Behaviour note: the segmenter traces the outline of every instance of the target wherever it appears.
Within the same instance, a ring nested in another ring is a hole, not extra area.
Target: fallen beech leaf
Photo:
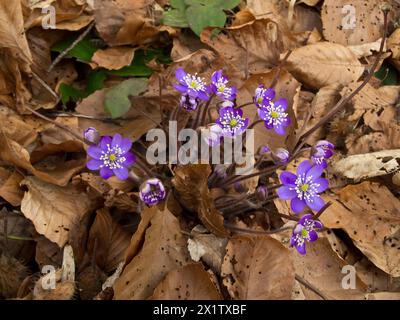
[[[328,195],[322,196],[326,200],[331,200],[333,203],[320,218],[327,228],[343,228],[357,247],[361,251],[378,267],[384,271],[395,277],[400,276],[400,256],[397,251],[400,246],[398,238],[400,230],[400,201],[384,186],[375,183],[367,182],[360,183],[362,184],[348,186],[339,191],[336,198]]]
[[[229,234],[224,225],[224,219],[221,213],[215,208],[213,199],[208,188],[208,178],[211,172],[210,165],[201,164],[191,165],[179,166],[175,169],[175,175],[172,182],[179,195],[180,202],[188,209],[195,212],[197,211],[200,219],[207,228],[208,230],[221,237],[225,237]]]
[[[222,265],[221,274],[224,283],[233,299],[290,299],[294,282],[294,267],[288,250],[276,240],[268,236],[235,236],[229,240],[227,247],[227,252]]]
[[[376,292],[372,293],[365,294],[366,300],[400,300],[400,293],[398,292]]]
[[[98,210],[94,222],[89,231],[88,246],[88,251],[90,255],[95,254],[96,261],[98,266],[107,273],[115,270],[119,263],[124,260],[124,254],[126,249],[130,242],[130,236],[111,216],[107,209],[103,208]]]
[[[374,42],[361,44],[359,45],[347,46],[347,48],[351,50],[357,57],[359,59],[373,55],[373,51],[378,52],[380,48],[382,40],[381,38]]]
[[[97,50],[92,58],[92,62],[96,64],[100,67],[110,70],[117,70],[122,68],[125,66],[130,65],[133,59],[135,50],[134,48],[126,47],[113,47],[115,48],[110,48],[103,50]]]
[[[35,177],[28,177],[20,183],[29,189],[25,194],[21,204],[21,211],[28,219],[32,221],[38,233],[42,234],[52,241],[56,243],[59,247],[63,247],[68,240],[70,231],[78,227],[87,214],[91,212],[93,204],[86,194],[76,188],[70,185],[63,187],[52,185],[44,182]]]
[[[382,34],[383,22],[383,14],[381,9],[382,1],[378,0],[325,0],[321,12],[321,16],[323,24],[323,32],[326,39],[331,42],[346,45],[357,45],[365,43],[373,42],[380,38]],[[389,0],[387,1],[392,7],[389,16],[389,21],[395,21],[399,15],[400,4],[396,4],[395,0]]]
[[[285,63],[286,68],[300,81],[304,82],[307,86],[318,89],[331,84],[340,83],[345,85],[358,80],[364,72],[364,68],[358,60],[356,55],[349,49],[342,45],[326,42],[322,42],[314,44],[307,45],[294,50]]]
[[[19,287],[23,280],[28,274],[28,269],[18,260],[13,257],[8,256],[2,253],[0,256],[0,298],[5,299],[14,298],[16,295]]]
[[[145,299],[149,297],[162,279],[171,271],[188,263],[190,259],[186,247],[186,240],[180,231],[179,221],[167,210],[162,211],[158,210],[150,221],[151,225],[146,231],[143,247],[141,249],[125,267],[120,277],[114,284],[114,299],[118,300],[121,299]]]
[[[106,274],[104,274],[102,270],[95,264],[94,266],[91,265],[87,267],[81,272],[80,272],[78,276],[79,288],[79,295],[82,300],[92,300],[98,293],[102,291],[102,284],[107,278]]]
[[[74,159],[60,162],[58,157],[53,158],[49,157],[35,164],[35,166],[32,165],[30,155],[27,150],[15,141],[8,138],[0,129],[0,158],[6,162],[27,170],[42,180],[54,184],[61,186],[67,185],[72,176],[86,166],[86,158]],[[56,151],[58,154],[60,146],[47,146],[50,148],[49,153]],[[63,148],[64,144],[60,147]],[[44,153],[39,156],[45,155]],[[70,143],[66,143],[67,146]]]
[[[363,179],[386,175],[394,172],[400,170],[400,149],[395,150],[388,150],[366,154],[352,155],[338,161],[333,164],[333,170],[334,170],[347,178],[354,180],[354,182],[358,182]]]
[[[20,206],[23,195],[23,191],[20,187],[20,183],[23,179],[22,175],[15,171],[14,172],[10,172],[1,167],[0,168],[0,196],[8,202],[13,206]]]
[[[210,275],[206,272],[201,264],[193,263],[177,269],[170,271],[162,281],[158,285],[155,289],[153,295],[148,299],[153,300],[221,300],[222,298],[217,289],[211,280]]]
[[[0,105],[0,122],[2,125],[2,129],[6,135],[26,148],[30,144],[35,141],[37,137],[37,133],[32,126],[25,122],[24,122],[22,118],[12,110],[8,108],[2,107]]]
[[[206,43],[219,53],[225,60],[239,67],[243,75],[249,73],[261,73],[267,71],[272,67],[277,65],[279,61],[280,55],[285,49],[292,45],[292,39],[285,39],[278,25],[269,19],[263,19],[250,22],[242,26],[233,27],[225,29],[225,33],[221,33],[213,38],[211,29],[207,29],[202,32],[201,37],[202,42]]]

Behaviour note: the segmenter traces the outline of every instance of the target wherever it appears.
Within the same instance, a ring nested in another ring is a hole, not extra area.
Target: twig
[[[268,234],[273,234],[281,232],[287,230],[292,229],[292,227],[284,227],[270,231],[264,231],[256,230],[241,228],[235,226],[229,223],[224,223],[225,227],[229,228],[230,230],[239,232],[255,234],[259,234],[263,235]]]
[[[332,202],[330,201],[326,203],[318,212],[315,216],[315,219],[318,219],[326,210],[326,209],[332,205]]]
[[[90,144],[86,142],[84,138],[83,138],[78,134],[73,131],[68,127],[61,124],[43,115],[30,107],[26,104],[23,106],[33,114],[43,119],[66,131],[79,140],[85,144],[89,145]]]
[[[297,274],[295,274],[295,278],[296,280],[307,288],[315,293],[319,296],[324,300],[328,300],[330,299],[317,288],[301,277]]]
[[[47,70],[49,72],[69,53],[74,47],[86,37],[94,26],[94,22],[95,21],[91,22],[87,28],[71,45],[62,52],[60,53]]]
[[[60,98],[59,97],[57,93],[42,79],[34,72],[32,72],[33,77],[51,94],[56,100],[58,102]]]

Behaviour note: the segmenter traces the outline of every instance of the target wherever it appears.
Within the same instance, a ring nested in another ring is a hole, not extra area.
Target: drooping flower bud
[[[266,200],[268,197],[268,190],[266,186],[259,186],[258,188],[257,186],[256,192],[255,194],[257,199],[262,202]]]
[[[166,192],[164,186],[160,180],[156,178],[151,178],[142,183],[140,187],[140,191],[139,193],[140,199],[148,205],[152,206],[157,204],[162,201],[165,197],[166,196]]]
[[[94,144],[96,144],[99,142],[100,138],[101,137],[99,132],[93,127],[88,127],[84,132],[84,138],[88,141]]]
[[[289,151],[283,148],[279,148],[272,152],[272,157],[275,162],[281,164],[285,164],[288,162],[290,155]]]

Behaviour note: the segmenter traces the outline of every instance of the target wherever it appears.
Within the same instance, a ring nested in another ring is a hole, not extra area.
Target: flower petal
[[[291,208],[295,213],[299,213],[303,211],[306,205],[305,201],[300,199],[296,197],[291,200]]]
[[[175,83],[174,88],[177,90],[181,92],[186,93],[188,91],[188,87],[184,85],[180,84],[176,84]]]
[[[288,106],[288,102],[287,99],[283,98],[279,98],[281,99],[277,99],[274,103],[276,106],[280,106],[283,110],[283,111],[287,111],[286,110]]]
[[[275,97],[276,93],[274,89],[272,88],[268,88],[265,93],[264,95],[264,99],[265,98],[268,100],[273,100]]]
[[[314,228],[320,229],[323,228],[323,224],[318,220],[314,220]]]
[[[268,111],[264,108],[258,108],[258,114],[260,118],[261,119],[265,121],[268,117]]]
[[[202,100],[207,101],[209,100],[209,96],[204,92],[203,91],[199,91],[197,94],[197,97]]]
[[[285,200],[289,200],[294,198],[297,197],[297,194],[295,190],[291,190],[291,188],[287,186],[283,186],[277,189],[277,193],[280,199]]]
[[[313,242],[317,240],[318,238],[318,234],[315,230],[311,230],[309,233],[309,240],[307,241]]]
[[[178,68],[177,70],[176,68],[175,74],[176,78],[180,81],[184,81],[183,79],[186,75],[186,73],[183,68]]]
[[[90,146],[87,151],[87,153],[91,158],[99,160],[102,154],[102,150],[98,147],[96,146]]]
[[[300,175],[306,174],[308,170],[309,171],[311,169],[312,165],[308,160],[303,161],[298,167],[297,170],[297,174]]]
[[[132,141],[130,139],[126,138],[122,138],[120,145],[119,145],[123,153],[125,153],[129,151],[131,149],[132,145]]]
[[[304,225],[304,223],[308,220],[312,219],[313,217],[313,215],[311,214],[307,214],[303,216],[302,216],[298,223],[302,225]]]
[[[127,159],[123,162],[123,166],[128,167],[135,163],[136,159],[136,157],[133,153],[129,152],[128,152],[124,154],[124,157]]]
[[[116,147],[120,147],[121,145],[122,139],[123,139],[121,135],[118,133],[116,133],[113,137],[111,145],[113,148]]]
[[[112,141],[112,138],[109,136],[103,136],[100,142],[100,148],[103,150],[107,150],[108,148],[108,146],[106,145],[111,145]]]
[[[315,180],[314,179],[314,184],[318,185],[320,186],[316,186],[316,189],[318,193],[322,193],[323,192],[327,189],[328,189],[329,185],[329,180],[325,178],[319,178]]]
[[[129,172],[127,168],[123,167],[122,168],[114,169],[113,172],[120,180],[124,180],[128,179],[129,175]]]
[[[107,179],[111,177],[112,175],[113,177],[113,171],[107,167],[104,167],[100,169],[100,175],[103,179]]]
[[[296,246],[297,251],[302,255],[305,255],[306,253],[306,246],[304,241],[303,244],[300,246]]]
[[[278,126],[274,126],[275,131],[277,134],[282,136],[286,134],[285,130],[283,125],[276,125]]]
[[[317,212],[322,209],[322,208],[325,204],[324,200],[320,197],[318,196],[316,196],[311,199],[312,201],[306,199],[306,203],[308,207],[312,209],[313,211]]]
[[[86,165],[87,168],[91,170],[97,170],[99,169],[102,164],[103,166],[103,161],[95,159],[91,159],[93,160],[88,161]]]
[[[298,177],[294,174],[290,172],[285,171],[280,174],[280,180],[283,184],[288,185],[288,184],[293,185],[294,185],[297,178]]]
[[[322,174],[324,170],[321,166],[313,166],[312,168],[308,170],[306,174],[306,178],[310,178],[311,180],[315,180],[319,178]]]

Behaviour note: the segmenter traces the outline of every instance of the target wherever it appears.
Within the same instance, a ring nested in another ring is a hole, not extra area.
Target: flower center
[[[111,161],[115,161],[117,158],[118,157],[114,154],[110,154],[109,156],[109,160]]]
[[[275,119],[278,119],[280,115],[279,114],[277,111],[272,111],[271,113],[271,117]]]
[[[309,188],[309,184],[304,184],[300,187],[301,191],[306,192]]]
[[[229,124],[231,127],[235,127],[237,125],[238,121],[235,119],[231,119],[229,123]]]
[[[301,236],[306,238],[308,235],[309,233],[304,227],[301,231]]]
[[[226,89],[224,85],[222,83],[220,86],[219,84],[218,91],[218,92],[222,93],[225,92],[225,88]]]
[[[114,169],[118,169],[123,168],[123,163],[127,160],[124,156],[125,153],[122,150],[118,145],[111,147],[108,143],[107,148],[107,149],[102,151],[102,154],[100,158],[103,162],[104,163],[100,166],[102,167],[106,167],[113,170]]]
[[[263,97],[258,97],[257,100],[257,101],[260,105],[263,101]]]
[[[187,86],[191,89],[196,91],[200,91],[205,90],[205,86],[201,78],[196,75],[192,75],[188,74],[184,77],[184,80]]]

